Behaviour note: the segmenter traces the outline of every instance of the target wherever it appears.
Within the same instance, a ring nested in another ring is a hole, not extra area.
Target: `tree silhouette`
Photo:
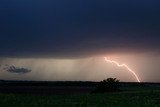
[[[119,80],[118,80],[115,78],[108,78],[104,80],[99,83],[94,92],[97,93],[111,92],[115,92],[120,91],[119,88]]]

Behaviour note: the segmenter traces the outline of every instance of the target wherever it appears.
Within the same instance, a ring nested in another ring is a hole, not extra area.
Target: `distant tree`
[[[104,80],[99,83],[94,92],[94,93],[98,93],[111,92],[115,92],[120,91],[119,88],[119,80],[118,80],[115,78],[108,78]]]

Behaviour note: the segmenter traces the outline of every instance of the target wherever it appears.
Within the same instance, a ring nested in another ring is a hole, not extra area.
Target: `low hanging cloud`
[[[4,71],[8,71],[10,73],[23,74],[25,74],[31,72],[31,70],[26,68],[18,67],[11,65],[13,66],[7,66],[4,68],[3,69]]]
[[[71,0],[25,0],[14,0],[14,2],[11,0],[4,1],[0,1],[0,24],[1,22],[0,31],[1,38],[0,41],[0,57],[18,57],[22,58],[27,57],[33,58],[38,57],[38,58],[47,57],[61,58],[76,57],[83,57],[96,55],[108,53],[131,52],[137,53],[140,52],[154,52],[152,53],[160,52],[160,13],[159,15],[160,7],[160,1],[138,0],[99,0],[77,0],[79,1]]]

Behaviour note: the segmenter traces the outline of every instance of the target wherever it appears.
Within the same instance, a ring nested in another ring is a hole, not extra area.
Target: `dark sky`
[[[74,80],[99,81],[109,77],[115,77],[123,81],[135,81],[135,77],[129,72],[125,68],[121,68],[104,60],[104,56],[121,64],[125,63],[127,65],[138,75],[141,81],[160,82],[160,65],[160,0],[0,0],[0,74],[0,79],[23,80]],[[9,65],[8,69],[4,71],[5,64]],[[20,73],[24,75],[17,75]]]
[[[131,52],[135,53],[140,52],[146,52],[159,53],[160,49],[160,0],[0,0],[0,57],[33,57],[31,58],[38,57],[59,57],[57,58],[66,57],[64,58],[73,57],[83,57],[102,54],[106,53],[127,52]]]

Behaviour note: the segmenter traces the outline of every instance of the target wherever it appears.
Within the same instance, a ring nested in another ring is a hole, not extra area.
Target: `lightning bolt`
[[[112,60],[110,60],[106,57],[104,57],[105,61],[111,63],[115,64],[119,67],[125,67],[128,71],[132,73],[138,82],[141,82],[139,78],[136,73],[132,70],[125,64],[120,64],[116,61]]]

